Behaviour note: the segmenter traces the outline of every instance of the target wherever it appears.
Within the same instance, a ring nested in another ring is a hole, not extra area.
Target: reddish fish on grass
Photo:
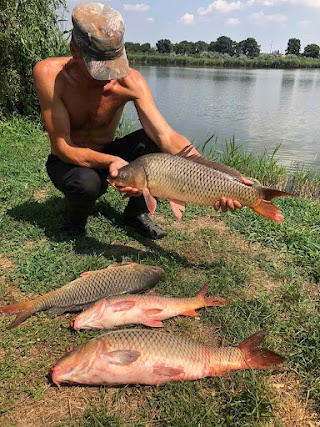
[[[199,316],[195,310],[203,307],[216,306],[221,306],[227,304],[227,300],[216,297],[205,297],[208,290],[207,283],[194,297],[188,298],[177,298],[147,295],[131,295],[102,299],[78,315],[71,323],[71,327],[76,330],[85,329],[110,329],[115,327],[136,324],[141,324],[152,327],[163,327],[162,321],[178,315],[193,316]]]
[[[199,155],[188,155],[191,149],[187,147],[175,155],[164,153],[145,154],[120,169],[117,177],[108,176],[108,181],[112,186],[131,187],[138,188],[143,194],[150,213],[154,214],[157,204],[156,197],[168,199],[172,210],[176,218],[180,219],[187,203],[205,206],[213,206],[222,196],[238,200],[241,204],[250,208],[257,213],[273,221],[282,222],[284,218],[280,211],[271,201],[274,197],[293,196],[292,194],[278,190],[257,185],[247,185],[242,182],[242,175],[237,170],[222,164],[208,160]]]
[[[8,325],[8,329],[16,327],[26,319],[36,312],[46,310],[52,314],[59,315],[67,311],[79,311],[85,308],[104,297],[128,293],[142,292],[156,285],[164,276],[164,270],[157,266],[145,265],[131,262],[133,263],[124,263],[114,264],[104,269],[82,273],[79,278],[55,290],[49,292],[33,300],[5,306],[0,306],[0,312],[9,315],[17,315],[14,321]]]
[[[171,381],[195,380],[204,377],[225,376],[232,370],[255,369],[269,369],[283,362],[283,357],[269,350],[259,347],[264,337],[264,331],[256,333],[243,342],[237,347],[223,347],[219,348],[207,347],[182,336],[154,330],[125,329],[121,330],[111,331],[78,346],[65,355],[51,370],[52,382],[58,386],[62,383],[96,385],[113,385],[134,384],[157,385]]]

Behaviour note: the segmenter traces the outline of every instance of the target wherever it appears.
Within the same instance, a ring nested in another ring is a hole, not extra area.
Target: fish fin
[[[162,376],[170,377],[174,377],[184,373],[184,370],[181,368],[175,368],[164,366],[155,366],[153,369],[154,374]]]
[[[163,327],[164,325],[160,320],[150,319],[146,320],[143,320],[143,325],[151,327]]]
[[[262,348],[258,348],[265,336],[265,331],[261,330],[248,338],[237,347],[242,351],[244,358],[244,363],[243,368],[262,369],[269,369],[276,365],[284,362],[285,358],[267,349]]]
[[[88,275],[90,275],[94,273],[97,273],[98,270],[94,270],[90,271],[87,271],[80,274],[80,277],[84,277]]]
[[[238,180],[242,181],[242,176],[240,172],[235,169],[228,166],[224,164],[210,160],[209,160],[205,158],[199,154],[188,155],[191,150],[193,147],[189,145],[175,155],[185,158],[192,161],[203,165],[216,170],[226,173],[231,176],[238,179]]]
[[[0,312],[5,313],[3,314],[8,315],[17,314],[17,315],[14,321],[10,323],[7,327],[7,329],[11,329],[16,327],[33,314],[37,311],[32,301],[27,301],[25,302],[17,303],[12,305],[0,306]]]
[[[267,218],[276,222],[282,222],[284,221],[284,217],[280,211],[271,201],[262,200],[255,206],[251,207],[252,210],[257,213]]]
[[[67,311],[79,311],[73,307],[53,307],[49,309],[48,308],[47,313],[48,313],[54,316],[57,316],[62,314],[66,312]]]
[[[109,306],[112,310],[114,312],[128,311],[136,305],[136,303],[137,302],[124,300],[125,301],[120,301],[110,304]]]
[[[117,268],[121,267],[125,267],[129,265],[134,265],[137,263],[131,262],[126,262],[124,263],[114,263],[108,266],[107,269],[111,269],[117,267]]]
[[[184,213],[186,204],[183,202],[176,200],[169,200],[170,208],[171,206],[172,211],[177,219],[180,220],[182,217],[182,213],[183,211]]]
[[[200,315],[194,310],[191,309],[180,313],[180,315],[188,316],[197,317]]]
[[[217,306],[222,306],[227,304],[229,302],[228,301],[222,298],[210,296],[206,298],[205,296],[208,290],[208,284],[205,284],[198,292],[196,295],[196,298],[199,298],[203,303],[204,307]]]
[[[261,187],[260,189],[262,193],[263,197],[263,199],[267,201],[271,201],[274,198],[283,197],[287,196],[296,197],[293,193],[290,193],[276,189],[269,188],[265,187]]]
[[[104,352],[102,356],[107,362],[108,363],[116,365],[129,365],[134,362],[139,358],[140,354],[140,352],[132,350],[116,350],[114,351],[106,353],[105,354]]]
[[[148,315],[155,315],[160,313],[164,310],[159,308],[154,308],[152,309],[144,309],[143,311],[146,315],[150,316]]]
[[[157,201],[151,194],[148,188],[144,188],[143,191],[143,195],[148,209],[151,214],[154,214],[155,211],[157,206]]]

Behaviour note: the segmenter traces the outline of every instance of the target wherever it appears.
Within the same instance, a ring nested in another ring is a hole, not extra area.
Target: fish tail
[[[244,357],[244,363],[242,367],[243,369],[247,368],[258,369],[269,369],[276,365],[284,362],[285,358],[267,349],[262,348],[258,348],[265,336],[265,332],[262,330],[251,336],[239,345],[238,347],[241,351]]]
[[[295,196],[291,193],[285,192],[280,190],[261,187],[261,198],[259,202],[256,206],[251,207],[252,210],[261,215],[267,218],[276,222],[284,222],[284,217],[280,211],[271,201],[274,198],[288,196]]]
[[[38,310],[33,302],[34,301],[25,301],[27,302],[23,302],[15,304],[3,306],[0,306],[0,312],[4,313],[6,315],[10,315],[15,314],[17,315],[14,321],[7,326],[7,329],[11,329],[18,326],[21,323]]]
[[[198,298],[201,300],[204,307],[217,306],[222,306],[227,304],[228,302],[227,300],[217,297],[210,296],[208,297],[205,296],[208,291],[208,284],[205,284],[199,291],[196,296]]]

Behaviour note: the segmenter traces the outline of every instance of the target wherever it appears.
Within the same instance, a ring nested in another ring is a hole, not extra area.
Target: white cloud
[[[251,14],[249,18],[255,23],[259,25],[262,25],[269,22],[274,22],[280,24],[284,24],[287,22],[287,18],[285,15],[279,14],[269,14],[271,15],[266,14],[262,11],[259,12]]]
[[[155,21],[153,17],[148,17],[147,20],[147,22],[151,23],[155,23],[153,22]]]
[[[144,12],[150,9],[150,5],[144,4],[124,4],[124,9],[129,11]]]
[[[227,25],[238,25],[240,22],[238,18],[230,18],[226,20],[225,23]]]
[[[245,4],[245,6],[249,7],[260,6],[269,7],[276,6],[277,0],[247,0]],[[280,0],[280,1],[278,0],[278,4],[282,1]]]
[[[285,3],[286,3],[303,7],[320,8],[320,0],[281,0]]]
[[[187,13],[183,15],[179,20],[179,22],[185,25],[190,25],[194,24],[194,15],[192,14]]]
[[[230,3],[225,0],[216,0],[211,4],[206,7],[206,8],[202,7],[198,8],[197,13],[200,15],[206,15],[211,13],[214,11],[216,11],[224,13],[233,12],[231,11],[239,10],[241,7],[241,1],[235,1]]]

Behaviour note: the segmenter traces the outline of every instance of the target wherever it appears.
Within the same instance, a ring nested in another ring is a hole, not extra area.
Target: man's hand
[[[119,157],[115,157],[115,159],[109,166],[109,173],[112,178],[113,178],[117,177],[119,169],[120,169],[128,164],[128,162],[123,159]],[[142,191],[136,188],[129,187],[115,186],[115,187],[119,192],[124,193],[123,198],[124,199],[132,196],[137,197],[142,195]]]
[[[222,197],[214,204],[214,208],[217,212],[221,208],[222,212],[226,212],[229,210],[233,212],[237,209],[242,207],[242,205],[239,201],[231,199],[231,198]],[[253,185],[253,182],[244,177],[242,177],[242,182],[245,184],[250,186]]]

